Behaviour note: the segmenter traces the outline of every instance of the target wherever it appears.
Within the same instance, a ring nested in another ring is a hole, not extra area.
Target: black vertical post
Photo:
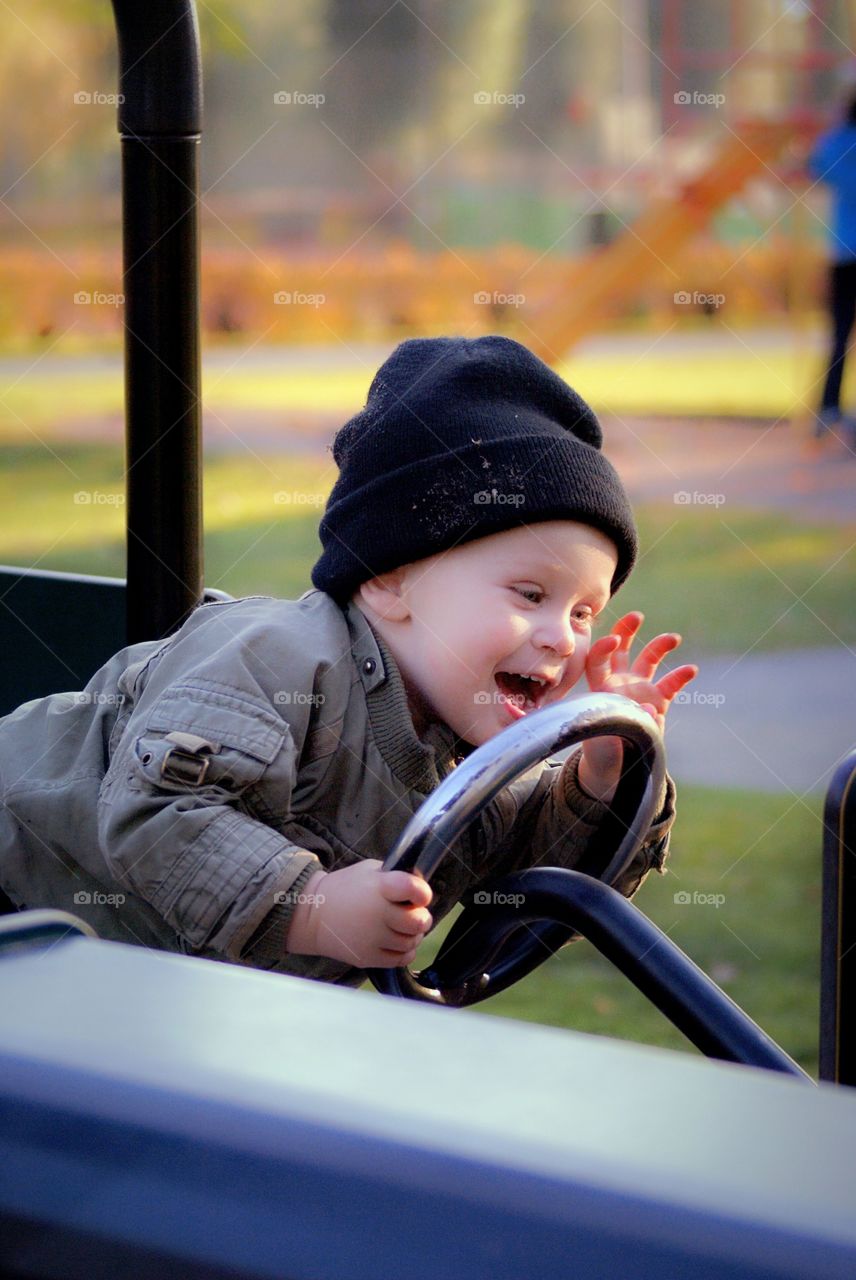
[[[180,624],[202,597],[202,574],[198,218],[198,160],[201,129],[202,90],[199,39],[193,0],[112,0],[119,42],[120,84],[119,130],[122,138],[122,174],[127,462],[127,611],[129,643],[164,636]]]
[[[824,820],[821,975],[820,1050],[819,1074],[821,1079],[856,1087],[856,753],[852,753],[839,765],[827,791]]]

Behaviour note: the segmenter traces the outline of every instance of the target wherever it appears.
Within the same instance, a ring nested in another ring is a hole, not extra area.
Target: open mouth
[[[550,681],[517,673],[497,672],[495,676],[496,683],[503,700],[511,711],[523,715],[537,709],[545,700],[552,685]]]

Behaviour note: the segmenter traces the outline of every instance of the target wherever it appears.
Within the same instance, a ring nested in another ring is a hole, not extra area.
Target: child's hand
[[[380,860],[371,859],[328,873],[319,871],[309,880],[301,896],[307,899],[295,908],[285,947],[289,953],[324,956],[359,967],[399,967],[412,963],[419,945],[433,922],[427,908],[432,899],[432,892],[427,882],[419,876],[401,871],[383,872]]]
[[[676,694],[698,674],[698,667],[688,664],[678,667],[655,681],[655,674],[661,660],[681,644],[681,637],[674,633],[659,635],[645,645],[631,666],[630,649],[643,621],[642,613],[632,612],[619,619],[610,634],[593,642],[586,661],[586,674],[591,691],[616,693],[632,699],[649,712],[662,732],[667,711]],[[609,737],[589,740],[584,743],[579,773],[580,785],[592,796],[607,801],[611,799],[620,774],[622,755],[621,739]]]

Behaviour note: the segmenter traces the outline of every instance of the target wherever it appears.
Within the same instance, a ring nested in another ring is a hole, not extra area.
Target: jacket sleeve
[[[574,869],[590,846],[608,809],[606,804],[590,797],[579,787],[578,772],[581,752],[577,751],[563,762],[552,761],[524,775],[498,795],[483,817],[483,832],[488,854],[491,878],[535,866],[555,866]],[[634,895],[652,869],[663,872],[675,813],[675,787],[667,775],[660,794],[655,818],[633,860],[614,887],[627,897]]]
[[[219,664],[191,664],[168,648],[161,658],[156,677],[141,692],[123,726],[99,793],[98,840],[115,880],[149,903],[189,948],[266,967],[283,958],[285,937],[300,890],[322,863],[318,837],[310,836],[311,850],[281,834],[284,827],[296,834],[289,817],[299,758],[309,727],[308,714],[299,706],[288,721],[256,676],[244,643],[240,662],[226,652]]]

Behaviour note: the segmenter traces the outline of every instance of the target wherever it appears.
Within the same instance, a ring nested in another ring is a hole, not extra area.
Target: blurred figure
[[[832,325],[832,335],[828,367],[819,412],[816,419],[815,436],[819,438],[840,424],[849,447],[856,447],[856,417],[841,411],[841,388],[850,335],[856,316],[856,92],[852,92],[843,122],[820,137],[811,154],[808,165],[812,176],[829,186],[832,194],[830,226],[831,256],[828,302]]]

